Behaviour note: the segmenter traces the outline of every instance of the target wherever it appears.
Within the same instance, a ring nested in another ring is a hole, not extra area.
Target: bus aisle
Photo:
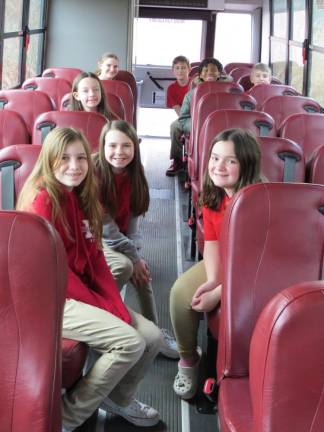
[[[178,274],[188,268],[193,263],[186,260],[187,254],[186,250],[189,243],[190,231],[183,215],[186,215],[187,193],[184,193],[178,179],[165,176],[165,167],[168,163],[169,147],[169,139],[148,137],[142,136],[141,153],[144,166],[150,189],[150,208],[141,224],[141,228],[143,236],[143,255],[150,265],[152,276],[152,281],[157,303],[160,327],[172,330],[169,312],[169,291]],[[205,399],[201,394],[188,403],[180,399],[174,392],[172,387],[174,378],[177,372],[177,360],[172,360],[159,355],[139,387],[138,399],[158,409],[161,415],[161,422],[156,426],[149,429],[153,431],[184,432],[193,432],[202,429],[206,432],[218,430],[216,424],[217,420],[214,415],[199,415],[196,406],[196,401]],[[97,424],[97,432],[110,431],[121,431],[125,432],[145,429],[134,427],[121,418],[108,416],[105,422],[105,427],[99,430]],[[134,310],[139,310],[135,291],[129,284],[126,290],[125,300]],[[206,327],[202,325],[199,344],[205,349],[206,342],[202,335],[206,335]]]

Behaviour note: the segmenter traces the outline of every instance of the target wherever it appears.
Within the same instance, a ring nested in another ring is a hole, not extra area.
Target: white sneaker
[[[71,432],[74,430],[64,427],[63,425],[62,428],[61,432]]]
[[[165,357],[173,359],[177,359],[179,358],[179,354],[176,341],[172,335],[165,329],[161,329],[161,331],[163,338],[163,342],[160,348],[160,353],[164,355]]]
[[[148,427],[156,425],[159,422],[160,418],[158,411],[151,407],[134,399],[129,405],[125,407],[118,405],[107,397],[101,402],[100,408],[104,409],[114,414],[121,416],[134,425],[144,427]]]

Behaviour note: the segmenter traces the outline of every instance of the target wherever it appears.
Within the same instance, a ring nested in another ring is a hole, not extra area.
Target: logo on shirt
[[[91,231],[89,221],[87,220],[82,220],[82,228],[81,226],[82,233],[84,233],[85,238],[93,240],[93,235]]]

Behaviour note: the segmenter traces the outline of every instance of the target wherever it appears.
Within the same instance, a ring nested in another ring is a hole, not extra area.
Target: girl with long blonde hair
[[[102,214],[92,164],[89,145],[81,132],[71,128],[55,128],[45,138],[39,158],[24,186],[19,197],[17,208],[38,214],[52,223],[62,238],[66,250],[68,263],[68,273],[66,299],[64,307],[62,332],[64,337],[84,342],[98,353],[99,357],[90,370],[80,379],[76,385],[62,396],[62,408],[63,432],[72,431],[86,420],[99,407],[122,416],[130,422],[138,426],[153,426],[159,421],[159,413],[154,409],[136,400],[135,394],[138,383],[158,353],[161,342],[160,330],[150,321],[125,306],[105,259],[101,247],[102,223]]]

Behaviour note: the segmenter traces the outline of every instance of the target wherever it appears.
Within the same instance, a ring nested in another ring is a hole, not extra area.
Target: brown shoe
[[[178,174],[183,168],[183,163],[182,161],[178,159],[174,159],[171,164],[169,168],[166,171],[166,176],[174,176]]]

